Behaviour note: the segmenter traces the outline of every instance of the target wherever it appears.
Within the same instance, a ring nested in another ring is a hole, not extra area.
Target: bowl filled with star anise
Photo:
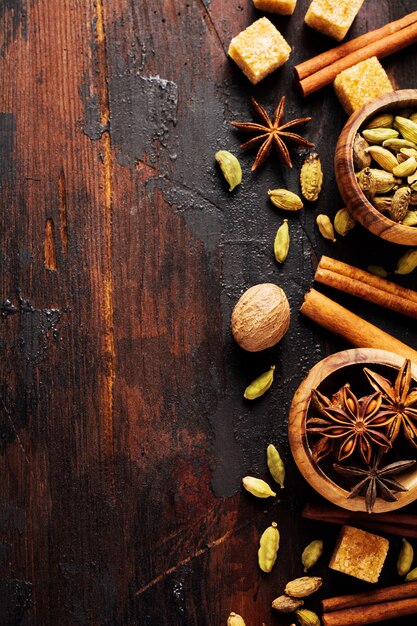
[[[417,499],[417,364],[390,352],[372,349],[353,349],[336,353],[316,364],[301,384],[294,396],[289,415],[289,437],[292,453],[300,471],[313,488],[331,502],[346,509],[371,513],[379,513],[398,509]]]

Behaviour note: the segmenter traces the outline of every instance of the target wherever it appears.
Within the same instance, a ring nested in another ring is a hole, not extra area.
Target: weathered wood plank
[[[72,0],[11,0],[1,5],[0,176],[1,351],[0,378],[0,623],[9,624],[214,626],[225,622],[230,609],[244,614],[248,625],[289,623],[270,612],[270,601],[288,579],[300,575],[299,557],[305,543],[326,531],[329,541],[320,571],[324,573],[336,531],[301,521],[300,510],[312,495],[290,459],[286,435],[286,416],[293,392],[310,367],[323,355],[342,346],[296,315],[304,294],[311,285],[313,260],[325,252],[364,267],[368,262],[394,264],[400,250],[358,230],[333,246],[319,237],[313,223],[318,210],[333,213],[341,206],[333,176],[333,145],[346,118],[330,88],[302,102],[292,86],[292,65],[330,45],[302,24],[308,0],[300,0],[293,18],[271,17],[293,46],[292,62],[253,89],[225,54],[230,39],[260,14],[248,3],[163,0],[156,4],[126,0]],[[291,221],[292,245],[286,266],[275,267],[270,246],[281,217],[267,202],[265,191],[271,186],[297,186],[297,168],[284,172],[273,158],[256,177],[249,174],[254,154],[241,154],[245,180],[237,193],[229,194],[212,159],[220,147],[237,152],[241,138],[228,124],[233,119],[251,119],[250,94],[272,110],[281,94],[287,94],[287,119],[304,114],[314,115],[305,135],[317,143],[325,167],[326,183],[317,208],[311,207]],[[291,330],[281,345],[265,354],[246,355],[231,342],[229,311],[242,291],[256,282],[278,282],[288,294],[292,309]],[[239,489],[241,476],[250,473],[267,477],[264,450],[271,440],[278,444],[288,464],[288,487],[274,503],[257,502]],[[257,537],[274,518],[280,525],[282,541],[277,569],[269,576],[261,575],[256,566]],[[413,10],[413,2],[378,2],[378,12],[368,0],[353,28],[352,36]],[[251,405],[241,400],[244,385],[273,362],[277,363],[277,380],[267,397]],[[415,347],[411,325],[357,302],[354,310]],[[383,62],[400,87],[413,86],[417,63],[416,48]],[[360,584],[328,578],[327,593],[357,589]],[[413,287],[413,276],[401,279]],[[393,581],[388,570],[383,581]]]
[[[83,129],[84,114],[80,90],[85,83],[93,100],[99,91],[91,52],[99,38],[96,10],[88,3],[75,1],[66,6],[56,2],[9,2],[3,10],[7,48],[1,60],[3,85],[0,108],[7,125],[2,128],[10,154],[2,154],[2,199],[8,203],[1,217],[2,270],[1,302],[8,298],[17,311],[2,320],[1,334],[4,351],[1,380],[3,438],[2,475],[8,476],[1,489],[1,504],[12,515],[5,527],[3,573],[5,584],[23,590],[14,597],[6,594],[2,603],[2,623],[13,623],[20,610],[26,609],[29,623],[101,623],[116,616],[116,600],[110,611],[100,599],[100,576],[105,577],[108,565],[99,560],[100,529],[115,497],[112,413],[114,354],[112,350],[110,226],[111,216],[106,193],[109,166],[106,155],[105,136],[93,143]]]

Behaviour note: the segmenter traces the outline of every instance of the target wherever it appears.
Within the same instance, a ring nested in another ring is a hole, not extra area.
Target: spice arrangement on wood
[[[0,212],[2,291],[0,306],[0,462],[2,479],[0,487],[0,624],[107,624],[269,626],[293,622],[302,626],[384,619],[395,612],[406,620],[415,600],[417,523],[410,510],[395,512],[417,498],[416,347],[409,319],[417,318],[417,299],[411,274],[417,269],[417,251],[412,240],[401,250],[366,231],[335,185],[355,190],[392,232],[403,229],[417,237],[417,95],[392,91],[398,85],[414,84],[417,56],[413,47],[382,66],[381,59],[415,41],[416,12],[356,39],[352,37],[387,21],[387,2],[374,9],[374,0],[248,0],[244,3],[163,1],[157,10],[144,0],[68,3],[8,1],[0,9],[2,48],[0,56],[0,194],[5,210]],[[346,116],[340,104],[359,122],[351,142],[343,147],[345,179],[333,171],[334,148]],[[327,81],[336,83],[319,98],[302,99],[294,86],[292,67],[296,62],[301,92],[310,93]],[[308,483],[322,496],[346,509],[319,504],[300,510],[312,493]],[[308,384],[304,405],[298,389],[315,371],[327,376]],[[353,599],[339,596],[349,584],[368,592]],[[390,3],[390,15],[399,17],[413,2]],[[320,293],[320,286],[342,297],[347,310]],[[296,314],[320,256],[313,289]],[[387,92],[382,110],[372,110],[377,95]],[[333,354],[343,341],[360,347]],[[373,588],[402,581],[400,591]],[[322,55],[300,65],[305,57],[337,45]],[[393,354],[363,349],[367,345],[393,350]]]

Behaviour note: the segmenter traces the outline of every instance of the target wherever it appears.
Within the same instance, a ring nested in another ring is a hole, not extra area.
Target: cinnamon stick
[[[404,358],[408,358],[417,366],[417,352],[402,342],[333,301],[312,288],[306,295],[300,310],[303,314],[331,332],[341,337],[349,343],[356,347],[382,349],[396,353]]]
[[[318,282],[387,308],[406,315],[413,318],[417,318],[417,292],[400,286],[392,282],[373,275],[368,272],[328,257],[324,256],[320,260],[314,278]]]
[[[294,67],[295,74],[299,81],[315,73],[324,68],[329,66],[338,60],[375,41],[380,40],[400,30],[417,21],[417,11],[413,11],[400,19],[389,23],[378,29],[369,32],[345,43],[329,50],[303,62]]]
[[[311,75],[299,81],[298,86],[301,93],[304,97],[333,82],[336,77],[340,72],[374,56],[380,59],[402,50],[417,41],[417,22],[413,22],[412,24],[381,39],[377,39],[368,44],[341,58]]]
[[[308,503],[305,507],[302,513],[303,517],[320,520],[329,516],[338,517],[344,522],[352,518],[357,520],[364,519],[371,519],[376,521],[380,520],[388,523],[415,526],[417,527],[417,515],[408,514],[400,512],[375,513],[371,514],[365,513],[358,511],[350,511],[325,502],[321,504],[316,504]]]
[[[395,600],[410,598],[417,598],[417,582],[411,582],[397,585],[376,590],[368,591],[360,593],[341,596],[322,600],[322,606],[323,612],[329,612],[352,608],[359,606],[365,606]]]
[[[394,601],[384,602],[367,606],[358,606],[354,608],[331,612],[323,614],[322,619],[324,626],[362,626],[388,620],[394,618],[401,618],[407,616],[413,615],[417,613],[417,597],[413,597]]]
[[[417,516],[408,514],[394,513],[373,514],[371,515],[359,512],[349,511],[327,504],[319,505],[307,504],[302,512],[302,516],[307,519],[341,525],[348,524],[358,525],[362,528],[380,533],[391,534],[404,537],[413,538],[417,538]]]

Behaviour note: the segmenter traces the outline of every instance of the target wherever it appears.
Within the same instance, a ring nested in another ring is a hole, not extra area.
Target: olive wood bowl
[[[306,432],[306,420],[309,413],[311,390],[318,387],[325,393],[333,393],[345,383],[350,382],[355,392],[355,385],[365,383],[368,394],[372,392],[362,371],[365,366],[380,371],[394,381],[398,371],[404,362],[404,358],[396,354],[382,350],[363,348],[342,351],[334,354],[317,363],[302,382],[294,395],[290,410],[288,431],[291,450],[295,461],[301,473],[310,485],[325,498],[339,507],[353,511],[366,511],[364,497],[347,498],[349,492],[334,481],[340,477],[333,471],[331,478],[312,457]],[[417,499],[417,463],[415,468],[397,478],[409,491],[396,493],[397,500],[391,503],[378,497],[372,513],[379,513],[391,511],[401,508]],[[417,459],[417,451],[408,443],[404,459]],[[412,378],[417,382],[417,366],[412,364]],[[329,463],[337,462],[337,458],[331,455]],[[350,457],[341,463],[350,466]],[[399,446],[403,445],[397,440]],[[387,459],[387,463],[393,462]]]
[[[355,136],[359,130],[369,119],[377,114],[387,111],[396,111],[400,109],[411,108],[417,109],[417,89],[411,89],[391,92],[365,105],[350,116],[339,137],[336,148],[335,163],[336,181],[345,205],[356,220],[372,233],[388,241],[409,246],[417,246],[417,227],[404,226],[395,222],[378,211],[366,198],[359,186],[356,178],[353,163],[353,144]]]

